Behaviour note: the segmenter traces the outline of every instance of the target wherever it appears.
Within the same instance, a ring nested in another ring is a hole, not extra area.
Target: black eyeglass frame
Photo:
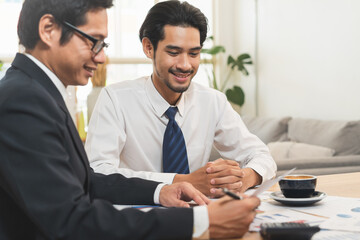
[[[80,34],[91,41],[93,44],[92,48],[91,49],[92,52],[96,54],[95,55],[99,53],[105,46],[106,49],[109,45],[110,44],[106,43],[102,40],[97,39],[93,37],[82,31],[73,25],[65,21],[63,21],[63,24],[73,30]]]

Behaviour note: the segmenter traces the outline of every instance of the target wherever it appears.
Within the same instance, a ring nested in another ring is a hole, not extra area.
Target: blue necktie
[[[175,120],[175,115],[177,111],[177,107],[169,107],[165,113],[169,119],[165,132],[163,142],[163,172],[167,173],[171,173],[188,174],[189,170],[187,154],[185,142],[182,132]]]

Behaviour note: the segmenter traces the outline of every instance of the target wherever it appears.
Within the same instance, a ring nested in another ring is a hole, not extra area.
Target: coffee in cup
[[[284,177],[279,181],[279,185],[281,190],[283,194],[286,198],[307,198],[312,196],[315,190],[317,180],[316,176],[303,174],[299,174],[295,175],[288,175]]]

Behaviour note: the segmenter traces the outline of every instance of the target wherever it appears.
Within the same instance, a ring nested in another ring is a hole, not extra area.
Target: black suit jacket
[[[153,195],[158,183],[135,178],[126,178],[119,174],[105,175],[94,173],[90,167],[81,141],[60,93],[48,77],[34,62],[24,55],[18,53],[12,65],[0,83],[0,239],[176,239],[191,238],[193,227],[193,211],[189,209],[174,208],[170,209],[162,209],[158,208],[146,213],[135,209],[117,210],[111,204],[153,204]]]

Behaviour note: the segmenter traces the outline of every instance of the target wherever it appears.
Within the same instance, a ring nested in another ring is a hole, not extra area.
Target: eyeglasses
[[[75,31],[77,32],[88,39],[93,43],[93,45],[91,49],[95,55],[99,53],[105,46],[106,49],[109,45],[110,44],[106,43],[102,40],[97,39],[87,34],[71,24],[65,21],[63,21],[63,24]]]

